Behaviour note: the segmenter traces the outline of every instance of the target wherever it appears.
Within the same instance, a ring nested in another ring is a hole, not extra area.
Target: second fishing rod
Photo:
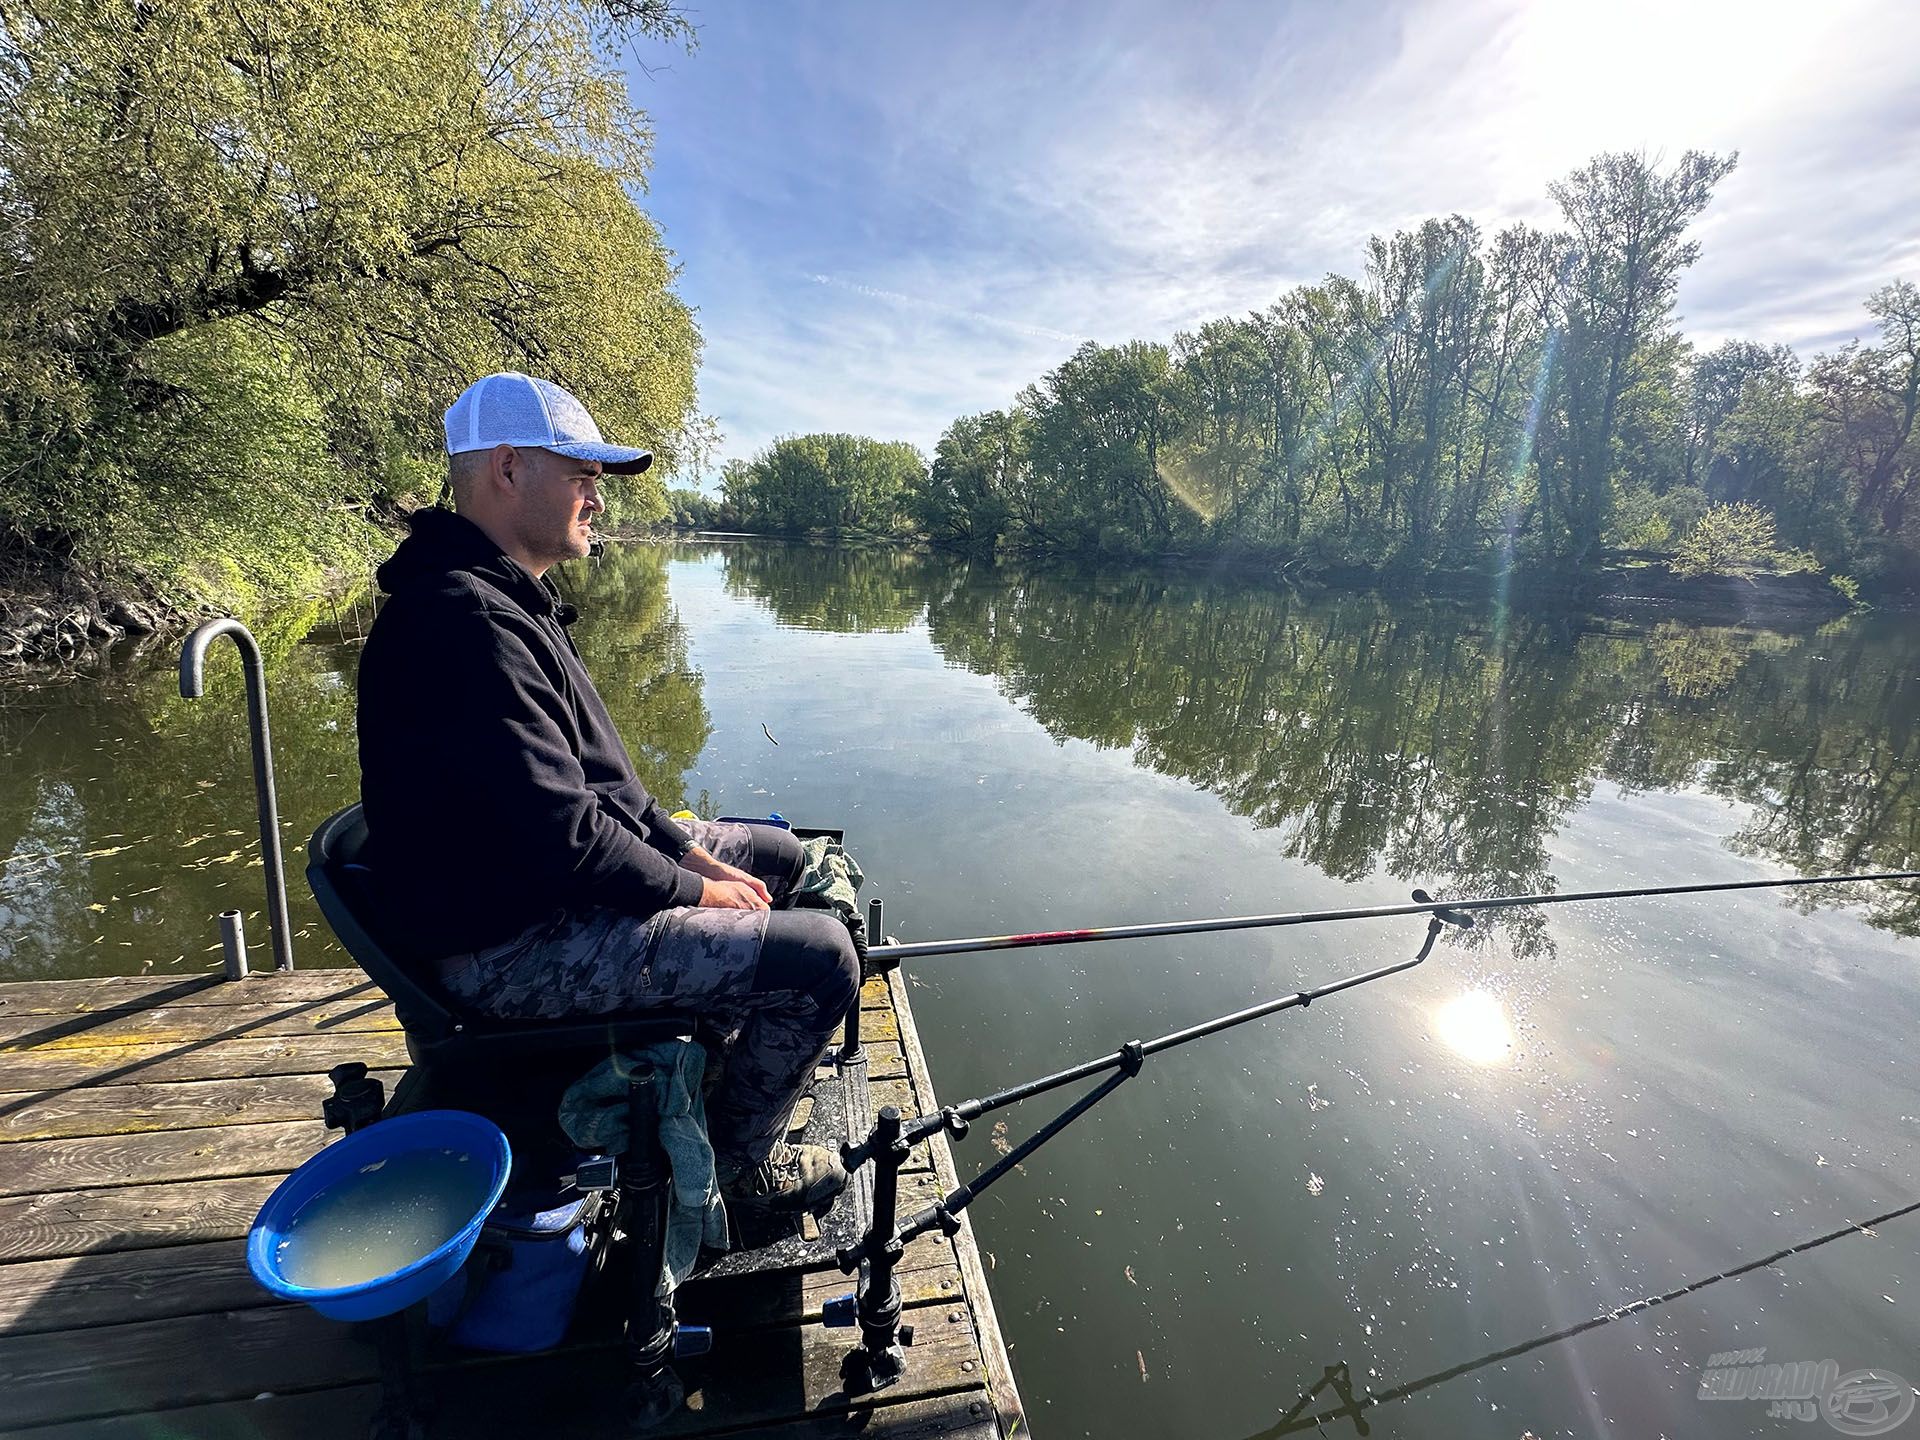
[[[950,1237],[960,1229],[959,1216],[980,1194],[1143,1069],[1147,1057],[1412,969],[1427,959],[1444,928],[1474,929],[1474,912],[1601,900],[1920,879],[1920,871],[1897,871],[1442,901],[1417,888],[1408,904],[998,937],[909,945],[885,944],[866,947],[866,959],[880,972],[896,967],[901,958],[1114,939],[1415,915],[1427,917],[1425,940],[1414,957],[1276,998],[1147,1040],[1128,1042],[1116,1051],[910,1121],[894,1106],[883,1107],[865,1139],[842,1147],[847,1170],[874,1165],[872,1222],[865,1237],[836,1253],[842,1270],[859,1274],[856,1292],[826,1303],[823,1318],[827,1326],[859,1326],[863,1339],[847,1356],[843,1376],[854,1391],[874,1391],[892,1384],[904,1374],[904,1344],[912,1344],[912,1326],[902,1324],[903,1298],[894,1272],[909,1242],[937,1228]],[[913,1146],[943,1132],[959,1140],[974,1120],[1010,1105],[1104,1073],[1108,1076],[978,1175],[903,1220],[897,1216],[898,1175]],[[839,1057],[840,1064],[862,1063],[856,997]],[[868,935],[881,936],[883,912],[877,900],[869,908]]]

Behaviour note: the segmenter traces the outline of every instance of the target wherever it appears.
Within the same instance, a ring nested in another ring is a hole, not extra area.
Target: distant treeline
[[[1578,569],[1630,552],[1663,555],[1678,573],[1829,570],[1843,587],[1920,588],[1920,444],[1913,435],[1920,396],[1920,288],[1896,280],[1867,299],[1881,333],[1803,364],[1789,348],[1733,341],[1697,354],[1675,329],[1674,290],[1699,249],[1685,234],[1734,160],[1690,151],[1669,170],[1636,155],[1605,154],[1550,188],[1565,228],[1510,227],[1489,240],[1461,215],[1369,241],[1363,275],[1298,287],[1260,313],[1214,321],[1165,343],[1087,344],[1002,409],[955,420],[927,465],[907,463],[905,449],[843,436],[799,436],[727,469],[718,503],[683,491],[671,501],[681,522],[781,531],[827,529],[921,534],[940,547],[1132,554],[1248,552],[1319,570],[1423,571],[1533,562]]]

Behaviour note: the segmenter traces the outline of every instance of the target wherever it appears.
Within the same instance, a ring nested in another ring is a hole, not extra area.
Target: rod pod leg
[[[685,1399],[684,1385],[670,1363],[675,1352],[676,1314],[671,1298],[663,1301],[657,1294],[668,1222],[670,1171],[666,1156],[658,1145],[651,1084],[635,1082],[629,1088],[629,1147],[622,1160],[620,1191],[620,1229],[624,1231],[629,1255],[629,1298],[626,1325],[626,1380],[622,1408],[629,1428],[638,1431],[657,1427],[681,1409]]]
[[[897,1223],[898,1174],[911,1149],[902,1136],[904,1122],[897,1106],[882,1107],[866,1145],[875,1166],[872,1222],[865,1248],[869,1255],[859,1264],[857,1288],[850,1307],[844,1299],[831,1303],[828,1324],[842,1325],[856,1319],[862,1335],[861,1343],[846,1355],[841,1373],[850,1393],[871,1393],[895,1384],[905,1374],[904,1346],[912,1344],[912,1326],[901,1326],[902,1296],[895,1270],[904,1250]]]
[[[425,1440],[431,1417],[431,1395],[419,1374],[425,1335],[425,1305],[422,1301],[401,1312],[377,1319],[373,1324],[381,1378],[381,1399],[368,1427],[371,1440]]]

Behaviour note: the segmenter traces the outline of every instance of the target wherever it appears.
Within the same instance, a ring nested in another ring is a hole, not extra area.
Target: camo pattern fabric
[[[441,982],[452,995],[486,1014],[506,1019],[558,1019],[614,1013],[641,1013],[661,1005],[697,1011],[724,1030],[739,1029],[726,1061],[725,1077],[709,1108],[709,1127],[721,1173],[763,1161],[787,1128],[788,1119],[840,1018],[807,993],[787,990],[757,992],[751,988],[770,924],[805,922],[810,917],[794,912],[676,906],[645,919],[600,908],[562,912],[499,946],[442,961]],[[683,820],[682,826],[715,858],[746,870],[754,852],[748,825]],[[796,874],[761,875],[777,903]]]

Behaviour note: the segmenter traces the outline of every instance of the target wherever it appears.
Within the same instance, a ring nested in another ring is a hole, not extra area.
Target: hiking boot
[[[730,1211],[739,1213],[743,1219],[784,1216],[797,1218],[802,1212],[822,1217],[850,1180],[836,1153],[824,1147],[810,1144],[792,1145],[781,1140],[763,1163],[720,1177],[720,1191]]]

